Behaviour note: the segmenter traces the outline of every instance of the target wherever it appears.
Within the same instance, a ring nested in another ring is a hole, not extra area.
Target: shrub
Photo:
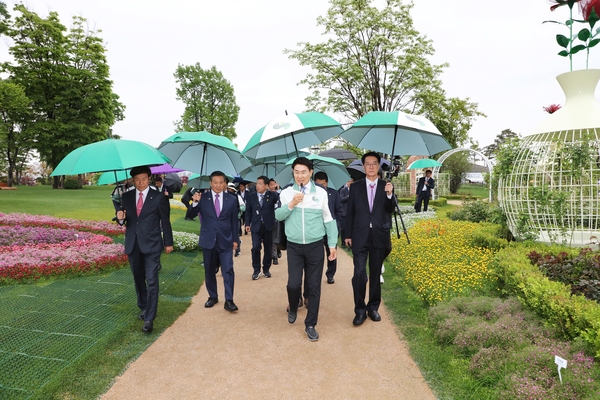
[[[81,186],[78,179],[76,178],[66,178],[64,182],[64,189],[77,189],[81,188]]]

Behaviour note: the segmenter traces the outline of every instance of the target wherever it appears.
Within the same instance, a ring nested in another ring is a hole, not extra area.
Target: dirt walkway
[[[207,297],[206,287],[202,286],[189,309],[150,346],[115,382],[103,399],[244,399],[296,399],[319,398],[354,399],[435,399],[388,317],[386,308],[381,306],[382,321],[375,323],[368,319],[362,326],[354,327],[351,322],[354,317],[351,282],[353,268],[351,256],[340,251],[335,284],[329,285],[323,280],[321,306],[317,328],[320,338],[317,342],[309,342],[303,329],[306,308],[300,308],[296,324],[287,323],[286,301],[287,262],[285,252],[278,266],[271,267],[272,277],[251,281],[250,236],[243,236],[242,256],[235,258],[236,283],[234,299],[239,308],[237,313],[229,313],[223,309],[224,298],[221,274],[218,275],[220,302],[211,309],[203,308]]]

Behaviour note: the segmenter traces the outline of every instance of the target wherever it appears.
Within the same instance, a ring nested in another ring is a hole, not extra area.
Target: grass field
[[[189,307],[192,298],[198,291],[204,280],[201,252],[191,252],[176,252],[162,256],[161,285],[157,318],[153,335],[146,335],[141,332],[141,321],[137,320],[138,312],[132,278],[128,266],[120,270],[90,276],[56,279],[46,279],[33,284],[0,286],[0,304],[4,305],[0,317],[0,399],[95,399],[109,388],[116,377],[149,346]],[[20,187],[16,190],[0,190],[0,212],[38,214],[67,218],[110,221],[115,214],[110,197],[112,187],[89,186],[76,190],[53,190],[50,186]],[[171,209],[171,219],[174,231],[199,233],[199,222],[184,220],[184,211]],[[71,330],[81,338],[78,346],[71,342],[58,340],[59,336],[49,332],[64,332],[68,334]],[[71,311],[62,311],[67,304],[77,305],[81,315],[73,316]],[[52,346],[43,345],[49,339]]]

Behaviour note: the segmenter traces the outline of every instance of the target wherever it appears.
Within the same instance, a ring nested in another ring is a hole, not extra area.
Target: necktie
[[[261,209],[263,205],[263,201],[264,195],[263,194],[258,195],[260,196],[259,201],[259,202]]]
[[[215,206],[215,210],[217,218],[220,216],[220,207],[219,194],[216,194],[214,205]]]
[[[140,192],[136,207],[137,216],[139,216],[141,212],[143,205],[143,194],[144,193]]]
[[[371,212],[373,208],[374,192],[375,184],[369,184],[370,190],[370,197],[369,204],[370,210]]]

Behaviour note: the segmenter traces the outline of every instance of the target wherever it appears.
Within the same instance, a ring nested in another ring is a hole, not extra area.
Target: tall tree
[[[519,139],[519,135],[510,129],[504,129],[501,133],[497,135],[493,143],[487,146],[482,149],[482,153],[486,155],[490,159],[494,159],[498,156],[498,152],[504,144],[510,143],[514,139]]]
[[[215,66],[209,69],[204,69],[197,63],[190,66],[178,65],[174,76],[179,86],[176,91],[177,99],[182,101],[186,105],[180,121],[175,122],[177,131],[186,131],[190,132],[207,131],[213,134],[224,136],[232,140],[236,138],[235,125],[238,119],[240,109],[236,102],[233,86],[231,84]]]
[[[7,33],[12,39],[14,43],[9,50],[15,61],[3,63],[3,68],[10,73],[12,79],[23,87],[32,104],[33,121],[31,127],[36,136],[36,148],[44,161],[53,168],[71,151],[83,145],[109,137],[111,127],[118,117],[122,117],[123,105],[118,101],[118,97],[112,90],[112,82],[109,78],[109,68],[105,54],[106,50],[98,31],[86,29],[86,19],[81,17],[73,17],[73,24],[69,32],[61,23],[57,13],[51,12],[45,20],[19,3],[14,9],[19,13]],[[59,180],[56,176],[52,186],[59,187]]]
[[[27,127],[27,121],[30,114],[29,101],[22,87],[6,80],[0,80],[0,148],[7,163],[7,183],[9,187],[13,185],[13,179],[15,174],[18,170],[20,163],[27,155],[34,146],[33,136],[29,134]],[[17,183],[19,173],[17,173]]]
[[[317,44],[299,43],[300,50],[285,50],[289,57],[313,69],[300,83],[308,85],[313,94],[306,99],[308,109],[341,113],[351,122],[371,111],[391,111],[398,110],[425,115],[432,119],[449,142],[456,145],[466,142],[466,129],[470,128],[470,121],[478,115],[477,105],[466,100],[447,99],[439,78],[446,64],[432,65],[428,59],[434,52],[431,41],[420,35],[414,27],[410,12],[413,4],[404,4],[402,0],[386,0],[385,5],[381,10],[371,4],[375,0],[330,0],[331,5],[326,16],[317,18],[317,25],[324,27],[324,32],[329,38],[326,42]]]

